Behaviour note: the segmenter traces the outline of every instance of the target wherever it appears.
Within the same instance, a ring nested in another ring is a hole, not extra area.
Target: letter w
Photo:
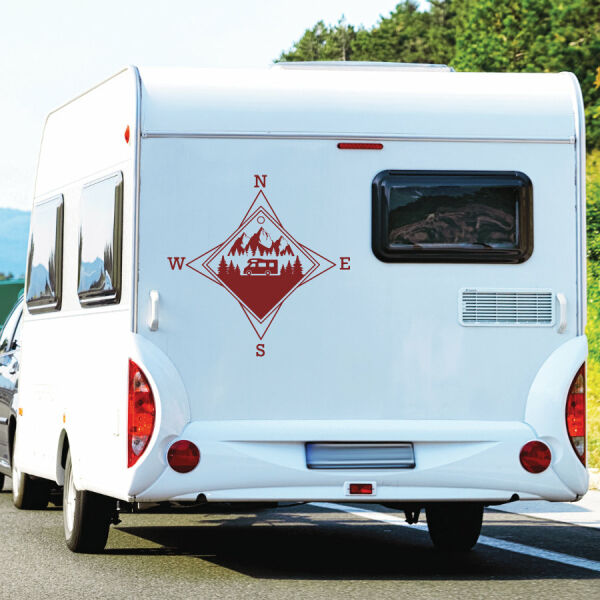
[[[186,257],[167,257],[170,263],[171,269],[174,270],[177,268],[181,270],[184,264],[185,258]]]

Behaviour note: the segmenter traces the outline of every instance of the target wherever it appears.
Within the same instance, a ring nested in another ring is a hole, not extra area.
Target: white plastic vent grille
[[[459,304],[459,319],[461,324],[465,326],[552,326],[554,322],[554,294],[551,290],[464,289],[460,291]]]

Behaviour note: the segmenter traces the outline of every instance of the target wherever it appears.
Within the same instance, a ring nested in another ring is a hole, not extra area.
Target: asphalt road
[[[376,515],[353,514],[310,505],[294,506],[256,512],[237,513],[220,510],[208,513],[152,514],[124,514],[122,523],[111,529],[106,552],[101,555],[75,555],[68,551],[63,540],[62,511],[52,506],[43,511],[18,511],[12,506],[9,479],[0,497],[0,599],[59,598],[172,599],[269,598],[352,599],[479,598],[494,599],[583,598],[590,600],[600,597],[600,561],[585,568],[480,544],[469,555],[444,555],[433,550],[426,530],[405,527],[393,522],[401,514],[375,505],[369,507]],[[489,510],[485,517],[483,535],[497,540],[593,561],[600,560],[600,529],[587,528]],[[391,519],[392,523],[376,521],[377,513]]]

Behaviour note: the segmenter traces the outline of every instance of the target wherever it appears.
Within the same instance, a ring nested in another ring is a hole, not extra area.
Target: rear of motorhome
[[[372,502],[403,509],[412,522],[425,508],[432,539],[439,547],[469,549],[478,539],[484,506],[519,500],[573,501],[585,494],[585,379],[586,343],[584,123],[580,88],[573,74],[460,74],[442,66],[345,63],[297,63],[252,70],[128,68],[49,114],[41,143],[30,236],[17,419],[10,442],[20,506],[45,505],[48,496],[41,479],[64,487],[65,535],[72,551],[98,551],[104,547],[115,510],[157,502]]]

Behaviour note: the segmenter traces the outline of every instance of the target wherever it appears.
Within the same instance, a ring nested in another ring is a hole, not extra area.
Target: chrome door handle
[[[2,417],[0,419],[0,425],[7,425],[9,420],[8,418]]]
[[[557,293],[556,296],[559,306],[559,325],[557,331],[558,334],[564,333],[567,327],[567,301],[566,296],[562,293]]]
[[[150,314],[148,322],[148,326],[151,331],[157,331],[159,324],[159,292],[153,289],[150,293]]]

